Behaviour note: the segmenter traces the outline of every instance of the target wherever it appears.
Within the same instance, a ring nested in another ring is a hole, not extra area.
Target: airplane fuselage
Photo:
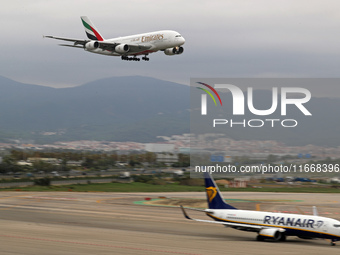
[[[179,55],[183,53],[184,49],[181,45],[185,44],[185,40],[178,32],[171,30],[164,30],[128,36],[106,39],[101,35],[87,16],[81,16],[81,20],[85,30],[85,32],[89,40],[50,36],[44,36],[44,38],[50,38],[69,42],[73,42],[73,44],[59,44],[62,46],[77,48],[82,48],[86,51],[93,53],[110,56],[121,56],[121,60],[127,60],[140,61],[140,58],[136,57],[139,55],[144,55],[141,60],[149,61],[148,54],[159,51],[159,50],[164,51],[165,55]]]
[[[296,236],[310,238],[316,238],[335,239],[340,240],[340,221],[325,217],[311,215],[307,215],[283,213],[278,213],[258,211],[240,210],[216,209],[207,209],[207,215],[217,221],[262,226],[268,228],[281,228],[285,230],[285,236]],[[238,228],[239,230],[252,231],[247,229]]]
[[[176,47],[184,44],[186,42],[183,38],[178,32],[170,30],[163,30],[147,33],[139,34],[128,36],[120,37],[104,40],[103,42],[113,43],[120,44],[131,44],[144,46],[145,45],[149,45],[153,46],[150,49],[136,53],[131,54],[127,51],[126,55],[144,55],[150,53],[156,52],[160,50],[164,50],[170,48]],[[94,49],[85,49],[86,50],[93,53],[106,55],[113,56],[120,56],[123,54],[112,51],[104,50],[100,48]]]

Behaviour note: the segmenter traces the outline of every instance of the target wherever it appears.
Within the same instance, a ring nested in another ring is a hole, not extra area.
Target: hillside
[[[34,85],[18,83],[0,76],[0,131],[11,136],[32,139],[42,142],[61,140],[74,140],[85,139],[146,142],[155,140],[157,135],[168,135],[189,132],[189,90],[187,86],[146,77],[116,77],[94,81],[77,87],[57,89]],[[55,132],[59,135],[40,135],[45,132]]]
[[[93,81],[73,88],[53,88],[16,82],[0,76],[0,141],[8,141],[8,139],[23,139],[32,140],[37,143],[50,143],[56,141],[85,140],[128,141],[145,142],[152,142],[157,141],[157,136],[168,136],[190,132],[190,107],[192,116],[200,115],[200,105],[190,106],[190,91],[188,86],[142,76],[120,77],[114,77]],[[336,146],[340,145],[340,112],[340,98],[312,98],[307,105],[313,116],[301,118],[301,114],[298,110],[288,117],[293,118],[299,122],[299,126],[295,128],[268,128],[231,128],[220,127],[215,131],[223,133],[236,140],[276,140],[289,145],[303,145],[310,144]],[[257,94],[258,109],[267,109],[271,104],[270,92],[263,91]],[[206,125],[210,123],[205,121],[201,118],[192,118],[200,121],[193,121],[192,128],[196,133],[212,132]],[[232,118],[230,109],[226,108],[221,113],[221,118]],[[247,112],[243,119],[259,118]],[[200,90],[194,89],[194,98],[200,98]],[[226,104],[232,101],[231,94],[224,97]],[[270,118],[280,118],[279,113],[274,113]]]

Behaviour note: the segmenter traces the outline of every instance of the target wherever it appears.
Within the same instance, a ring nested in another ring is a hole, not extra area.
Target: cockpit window
[[[334,224],[333,226],[337,228],[340,228],[340,224]]]
[[[174,37],[183,37],[181,35],[177,35]]]

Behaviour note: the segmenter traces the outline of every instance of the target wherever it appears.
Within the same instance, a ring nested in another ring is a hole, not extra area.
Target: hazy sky
[[[57,87],[80,85],[88,81],[114,76],[143,75],[188,84],[191,77],[339,77],[340,63],[340,2],[336,0],[231,0],[187,1],[133,0],[102,0],[98,1],[62,0],[12,0],[1,3],[0,20],[2,27],[2,39],[0,43],[0,75],[19,81]],[[110,57],[88,53],[83,50],[58,46],[59,40],[43,39],[41,35],[49,35],[87,39],[80,18],[81,14],[88,16],[105,38],[110,38],[165,29],[175,30],[181,33],[186,40],[183,54],[178,56],[167,56],[162,52],[151,54],[149,62],[122,61],[119,57]]]

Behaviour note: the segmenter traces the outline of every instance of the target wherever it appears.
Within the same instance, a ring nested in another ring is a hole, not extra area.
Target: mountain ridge
[[[78,131],[84,135],[76,135],[77,139],[113,139],[120,140],[127,138],[113,133],[122,133],[118,129],[130,129],[124,126],[146,120],[151,120],[162,114],[165,122],[164,115],[172,118],[176,115],[183,115],[183,109],[189,109],[189,90],[187,86],[147,77],[131,76],[129,77],[112,77],[86,83],[76,87],[56,89],[37,85],[24,84],[0,77],[0,115],[0,131],[23,133],[30,137],[29,133],[52,132],[66,133],[71,131],[70,136]],[[132,129],[128,136],[135,140],[147,140],[142,138],[134,137]],[[88,127],[97,127],[92,135],[88,135]],[[72,137],[63,136],[58,139],[72,140]],[[183,131],[189,132],[189,123],[186,128],[182,127]],[[45,140],[35,135],[34,140]],[[112,127],[112,135],[108,134],[110,126]],[[151,138],[150,133],[146,139],[156,140]],[[162,135],[158,129],[157,135]],[[106,134],[101,136],[101,131]],[[156,130],[157,126],[152,128]]]
[[[52,143],[56,141],[89,140],[152,142],[158,141],[157,136],[168,136],[190,132],[190,118],[200,109],[200,105],[190,105],[190,97],[199,98],[202,92],[196,89],[191,96],[189,86],[142,76],[124,76],[107,78],[88,82],[79,86],[64,88],[52,88],[39,85],[25,84],[0,76],[0,141],[7,141],[7,139],[28,139],[33,140],[37,143]],[[340,99],[330,98],[312,98],[308,104],[308,109],[312,112],[313,116],[302,118],[296,108],[288,118],[296,118],[300,125],[295,128],[238,128],[223,130],[230,138],[237,140],[276,140],[289,145],[300,145],[313,144],[333,146],[338,146],[340,142],[339,130],[340,124]],[[271,105],[271,91],[262,91],[257,98],[255,107],[259,109],[268,109]],[[226,107],[220,118],[231,118],[231,108]],[[191,122],[194,127],[202,127],[202,133],[207,122]],[[232,102],[231,95],[226,94],[223,101],[227,104]],[[246,112],[243,118],[248,119],[258,117]],[[280,114],[276,112],[269,118],[282,118]],[[55,135],[43,135],[47,132]]]

